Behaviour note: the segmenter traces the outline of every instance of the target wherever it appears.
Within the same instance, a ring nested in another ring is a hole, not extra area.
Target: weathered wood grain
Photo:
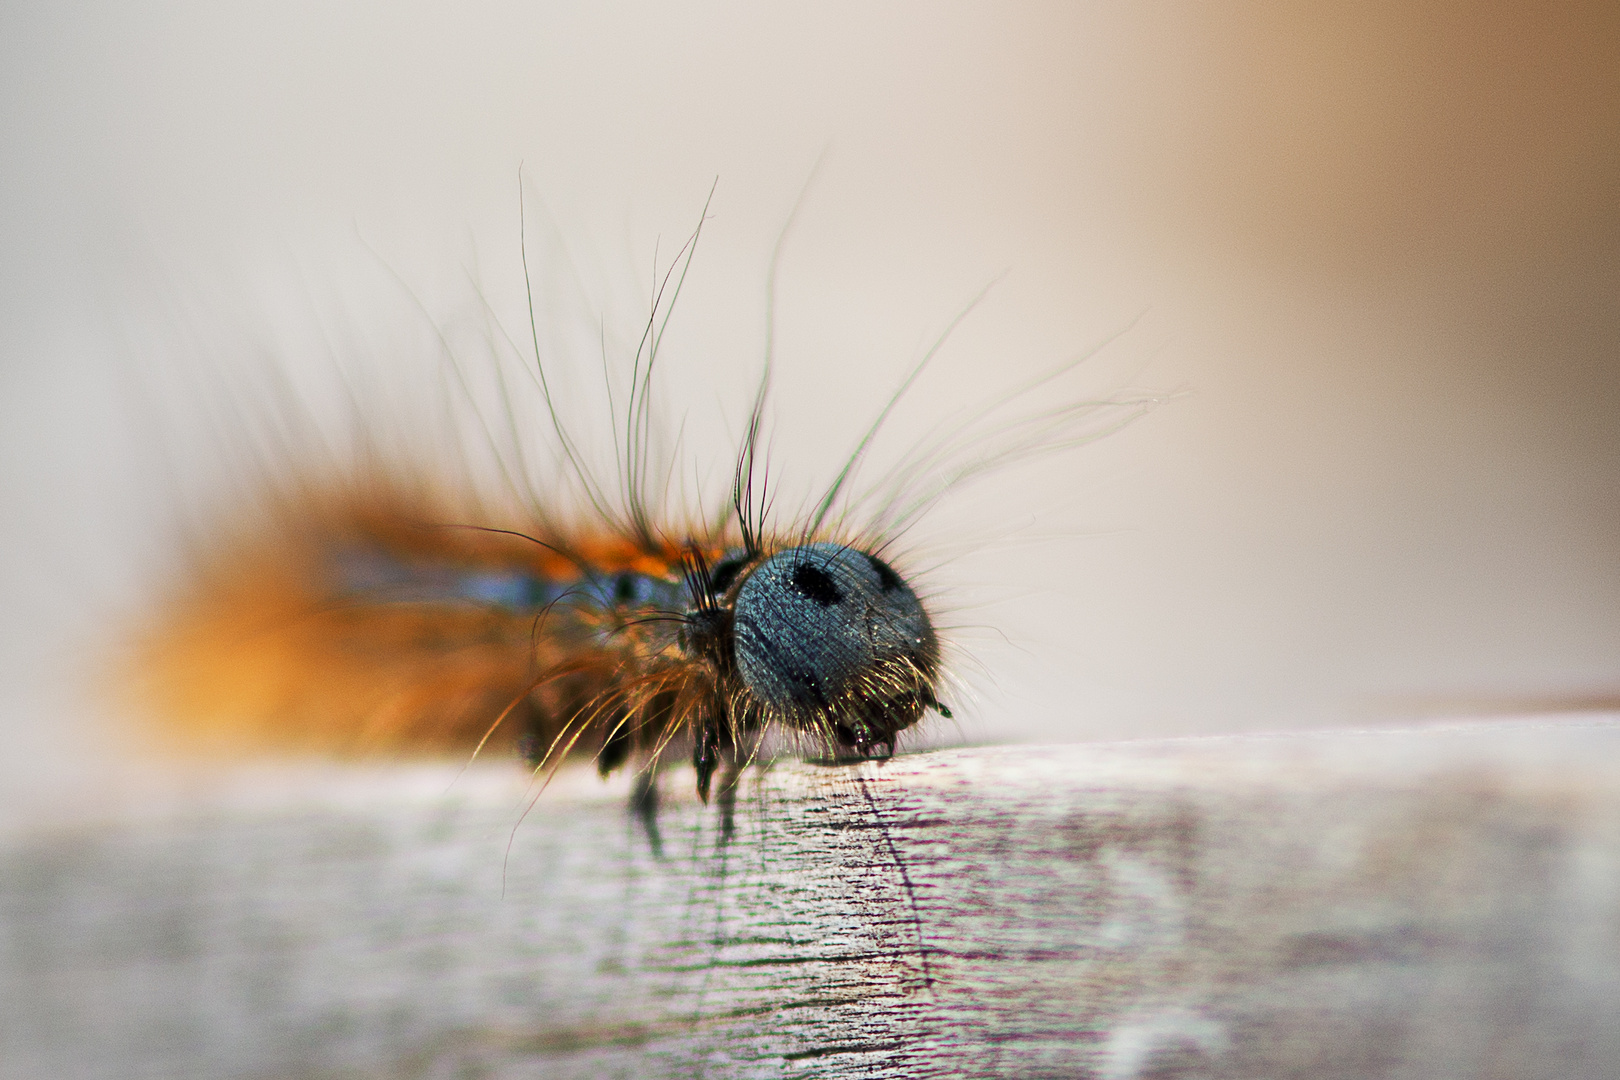
[[[521,820],[523,783],[502,769],[314,770],[247,777],[215,794],[108,823],[13,834],[0,850],[0,1065],[6,1077],[572,1077],[576,1076],[1553,1077],[1620,1077],[1620,720],[1598,719],[1415,730],[949,751],[852,768],[785,764],[747,782],[733,844],[717,846],[714,813],[679,795],[664,810],[665,857],[655,858],[623,808],[624,787],[567,775]]]

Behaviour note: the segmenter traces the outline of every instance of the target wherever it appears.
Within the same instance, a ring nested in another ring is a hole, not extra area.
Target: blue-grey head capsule
[[[832,543],[816,543],[781,551],[758,565],[739,588],[734,607],[735,660],[740,677],[755,700],[792,725],[831,732],[842,743],[865,751],[877,744],[892,744],[894,732],[911,725],[934,700],[934,681],[938,664],[938,645],[930,620],[913,590],[883,561],[860,550]]]

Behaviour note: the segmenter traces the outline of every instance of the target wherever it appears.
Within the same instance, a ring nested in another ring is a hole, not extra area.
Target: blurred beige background
[[[577,305],[584,324],[644,288],[657,237],[666,256],[688,232],[716,176],[720,184],[671,357],[676,399],[734,407],[759,359],[768,252],[816,160],[822,161],[783,258],[778,460],[823,479],[912,359],[983,284],[1006,272],[891,428],[891,453],[943,417],[1118,333],[1064,391],[1076,397],[1131,387],[1184,393],[1108,441],[1018,468],[949,502],[914,535],[969,658],[966,737],[1054,741],[1579,707],[1620,703],[1620,9],[1611,4],[740,4],[520,3],[325,5],[278,3],[9,6],[0,12],[0,605],[5,789],[51,797],[76,790],[120,746],[76,688],[106,628],[140,605],[172,551],[172,491],[155,447],[192,447],[184,403],[165,402],[164,350],[315,367],[350,345],[392,358],[414,314],[380,264],[450,321],[474,270],[497,305],[517,300],[517,166],[568,246],[579,281],[616,283]]]

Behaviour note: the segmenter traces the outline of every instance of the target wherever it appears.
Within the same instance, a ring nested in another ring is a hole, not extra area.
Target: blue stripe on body
[[[346,595],[369,596],[400,603],[461,603],[530,613],[558,603],[602,610],[613,608],[651,608],[680,611],[688,607],[686,588],[682,582],[629,571],[601,574],[591,573],[573,581],[557,582],[523,570],[472,569],[437,563],[404,561],[380,552],[352,549],[334,554],[331,561],[339,591]]]

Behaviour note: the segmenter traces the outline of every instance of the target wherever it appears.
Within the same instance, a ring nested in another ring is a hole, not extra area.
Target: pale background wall
[[[964,494],[916,536],[926,552],[975,548],[931,575],[966,623],[978,704],[965,710],[970,738],[1045,740],[1380,721],[1409,714],[1565,706],[1620,698],[1620,370],[1620,16],[1612,5],[1122,4],[692,5],[481,3],[326,6],[278,3],[8,6],[0,16],[0,543],[7,791],[75,794],[119,745],[66,690],[111,618],[136,605],[164,556],[171,498],[152,454],[162,401],[164,351],[297,353],[282,362],[320,366],[320,336],[387,355],[418,332],[357,233],[439,313],[469,302],[462,270],[476,264],[495,300],[513,300],[518,162],[593,281],[616,281],[633,298],[657,237],[684,236],[716,175],[721,187],[673,358],[693,395],[743,393],[759,349],[765,255],[816,158],[825,155],[783,266],[780,460],[824,477],[843,446],[918,349],[992,276],[1009,271],[894,428],[897,446],[935,419],[1129,326],[1070,393],[1134,386],[1188,392],[1119,436]]]

